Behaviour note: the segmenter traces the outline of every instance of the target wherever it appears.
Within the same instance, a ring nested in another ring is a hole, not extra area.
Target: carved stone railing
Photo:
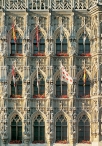
[[[71,100],[73,99],[66,98],[68,99],[60,98],[54,98],[53,101],[54,109],[56,113],[57,111],[62,110],[68,112],[70,108],[71,104]]]
[[[34,1],[28,0],[28,9],[31,10],[47,10],[49,6],[49,0],[43,0],[45,1],[37,0],[32,0]]]
[[[23,109],[24,105],[24,98],[8,98],[8,108],[11,107],[13,108],[22,107]]]
[[[76,65],[78,69],[78,70],[82,69],[82,66],[84,69],[84,59],[85,61],[85,65],[86,69],[89,69],[90,71],[91,67],[91,59],[92,58],[83,56],[81,57],[82,56],[77,56],[76,59],[78,61],[74,62],[75,65],[76,63]]]
[[[85,1],[79,0],[64,0],[60,1],[56,0],[42,0],[44,1],[40,0],[19,0],[15,1],[11,0],[3,0],[1,1],[0,2],[0,9],[4,8],[6,10],[22,10],[20,11],[24,10],[23,11],[27,9],[30,11],[41,10],[49,10],[47,9],[52,8],[52,10],[72,10],[73,8],[79,10],[83,10],[87,9],[86,10],[91,8],[92,7],[97,5],[97,2],[100,6],[102,4],[102,0],[88,0],[90,1],[84,0]]]
[[[5,3],[5,9],[8,10],[25,10],[26,9],[26,5],[27,5],[25,0],[18,0],[20,1],[16,0],[18,1],[6,0]]]
[[[29,98],[30,106],[30,107],[36,109],[37,110],[41,110],[39,111],[45,112],[47,107],[47,101],[46,103],[47,99],[48,98],[38,98],[34,99],[36,98],[31,98],[30,100]]]
[[[76,109],[80,111],[81,110],[91,111],[92,105],[93,107],[91,100],[91,98],[76,98],[76,100],[75,98],[73,102],[75,103],[74,107],[75,105]]]
[[[12,62],[15,61],[16,61],[17,66],[22,65],[23,65],[24,59],[22,56],[16,56],[18,57],[11,56],[13,57],[9,56],[11,57],[6,58],[6,60],[5,60],[7,65],[12,65]]]

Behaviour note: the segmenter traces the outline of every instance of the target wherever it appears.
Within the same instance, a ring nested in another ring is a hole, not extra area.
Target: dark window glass
[[[37,42],[36,42],[36,39],[35,38],[33,43],[33,51],[35,55],[36,53],[40,52],[40,53],[44,53],[45,52],[45,39],[40,39],[39,46],[37,47]],[[39,48],[38,48],[39,47]]]
[[[90,53],[90,42],[88,38],[87,36],[85,42],[85,47],[84,49],[83,40],[83,36],[85,35],[82,35],[79,40],[78,45],[79,54],[86,53]]]
[[[11,140],[22,140],[22,123],[19,118],[17,114],[14,119],[11,123]]]
[[[90,139],[90,124],[88,119],[84,114],[83,116],[80,120],[78,126],[78,142],[83,142],[81,141],[85,140],[89,141]]]
[[[57,40],[56,38],[56,54],[63,52],[63,53],[67,53],[67,39],[65,38],[63,39],[62,46],[62,52],[61,49],[61,42],[59,37]]]
[[[40,141],[44,142],[45,140],[45,124],[43,120],[43,118],[41,121],[41,117],[40,114],[34,122],[34,126],[33,124],[34,128],[34,141]]]
[[[85,94],[86,95],[90,95],[90,81],[88,80],[86,80],[86,83],[84,87],[84,83],[82,79],[80,79],[78,85],[78,90],[79,94],[78,92],[79,97],[84,96],[84,92]]]
[[[39,93],[38,93],[37,80],[36,78],[34,81],[33,87],[34,89],[34,95],[38,95],[37,94],[43,95],[45,92],[45,81],[41,80],[40,82],[39,80]]]
[[[15,89],[13,81],[11,81],[11,95],[15,94]]]
[[[17,39],[17,40],[16,44],[12,38],[11,40],[11,54],[20,53],[21,55],[22,51],[22,39]]]
[[[61,81],[58,79],[56,82],[56,96],[61,96]],[[67,95],[67,83],[63,82],[62,83],[62,95]]]
[[[63,118],[62,114],[56,122],[56,141],[63,140],[67,140],[67,122],[65,118],[64,120],[64,116]]]
[[[22,95],[22,82],[19,78],[18,80],[19,76],[17,73],[15,76],[16,83],[15,81],[15,86],[14,87],[14,82],[12,80],[11,83],[11,95],[15,94],[18,95]]]
[[[17,93],[18,95],[22,95],[22,81],[17,81]]]

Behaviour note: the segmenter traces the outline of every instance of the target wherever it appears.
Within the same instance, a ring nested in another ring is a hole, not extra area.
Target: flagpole
[[[61,66],[62,68],[62,63],[60,61],[60,77],[61,89],[61,97],[62,95],[62,78],[61,80],[62,73]]]
[[[86,38],[85,27],[85,16],[84,18],[84,34],[83,39],[84,51],[84,55],[85,53],[85,42]]]
[[[38,93],[39,95],[39,82],[38,73],[39,63],[37,61],[37,81]]]
[[[62,40],[61,42],[61,54],[62,52]]]
[[[60,35],[61,47],[61,54],[62,52],[62,48],[63,36],[63,26],[61,24],[60,29]]]
[[[84,62],[84,97],[85,95],[85,77],[86,79],[85,75],[86,73],[85,66],[85,59]]]

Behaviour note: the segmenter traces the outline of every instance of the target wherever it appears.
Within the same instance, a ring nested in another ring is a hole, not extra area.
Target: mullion
[[[17,132],[18,134],[17,126],[17,122],[16,125],[16,141],[17,139]]]

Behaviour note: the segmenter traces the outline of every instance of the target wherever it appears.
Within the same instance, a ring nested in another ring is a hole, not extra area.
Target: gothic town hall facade
[[[102,146],[102,91],[102,35],[102,0],[0,0],[0,146],[79,146]],[[62,64],[66,71],[73,79],[73,84],[71,84],[61,81],[60,65]]]

